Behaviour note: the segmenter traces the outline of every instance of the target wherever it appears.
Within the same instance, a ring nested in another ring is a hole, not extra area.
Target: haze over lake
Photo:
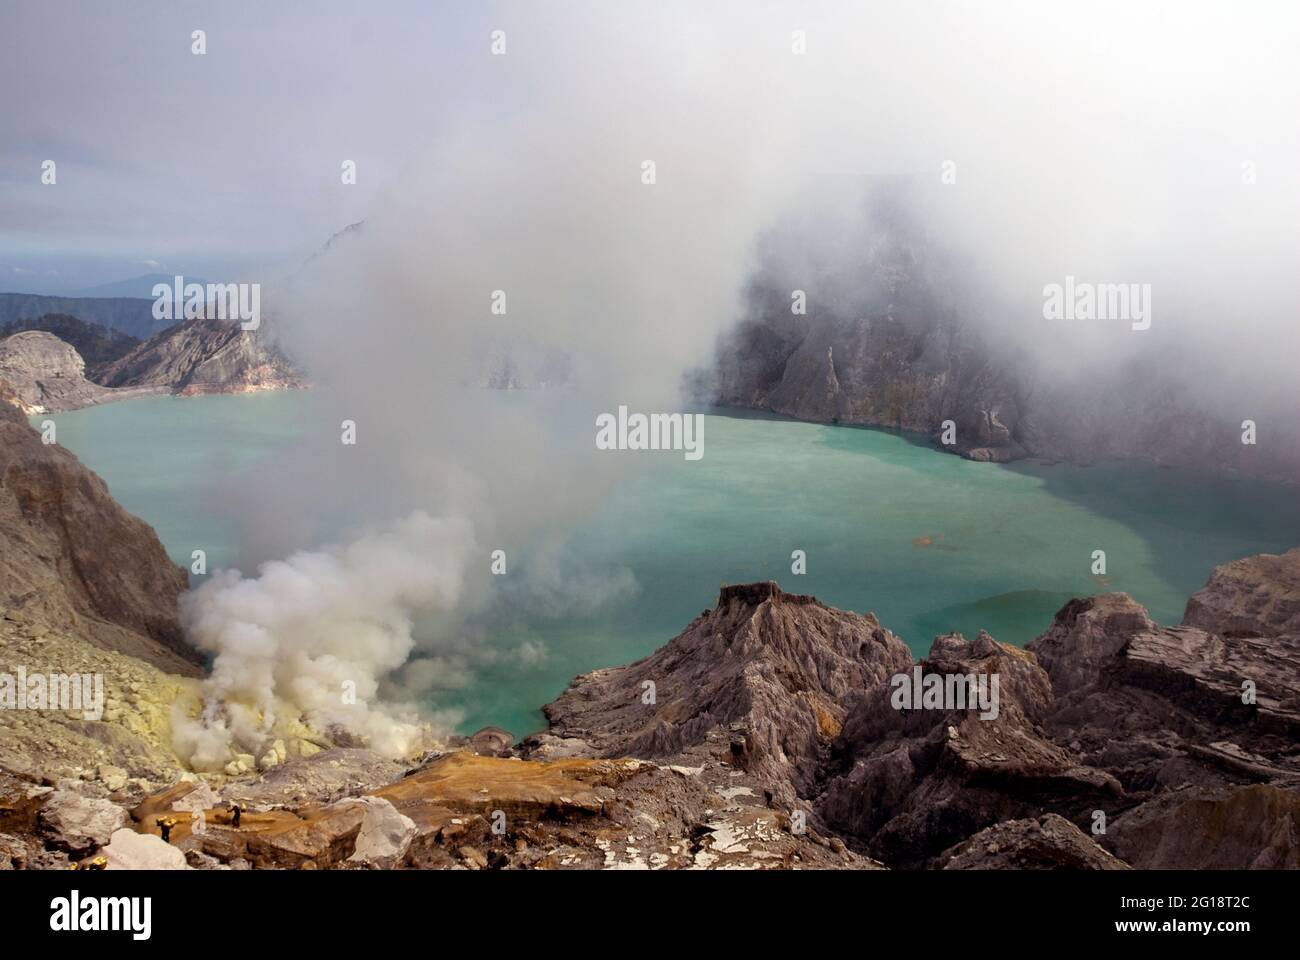
[[[1128,463],[1081,466],[1024,462],[1006,466],[970,462],[892,432],[810,424],[714,411],[706,418],[704,458],[689,463],[679,454],[608,453],[636,458],[626,481],[573,532],[572,553],[622,585],[600,609],[492,621],[450,655],[442,648],[432,706],[456,711],[462,733],[493,724],[521,736],[545,724],[538,710],[577,674],[638,659],[662,645],[714,602],[720,584],[769,579],[843,609],[873,612],[920,655],[938,632],[987,630],[998,640],[1022,645],[1044,630],[1065,600],[1112,590],[1130,592],[1160,623],[1177,623],[1186,601],[1217,564],[1254,553],[1284,551],[1300,541],[1300,507],[1293,489],[1237,479],[1212,478]],[[239,553],[236,532],[212,506],[216,500],[256,495],[257,464],[290,445],[305,426],[306,393],[287,392],[256,395],[142,399],[56,415],[59,441],[101,475],[122,505],[152,524],[175,561],[189,567],[193,549],[206,549],[210,571],[233,562]],[[1092,552],[1106,551],[1107,576],[1092,576]],[[807,553],[807,574],[790,573],[794,550]],[[537,510],[546,510],[546,490],[537,490]],[[480,575],[492,581],[486,553]]]

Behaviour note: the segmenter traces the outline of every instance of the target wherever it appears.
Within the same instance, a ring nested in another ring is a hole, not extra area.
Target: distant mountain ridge
[[[173,321],[154,319],[152,299],[125,297],[77,297],[51,296],[15,293],[0,293],[0,327],[24,320],[30,321],[51,314],[67,315],[126,334],[138,340],[146,339],[170,326]]]
[[[86,322],[74,316],[59,314],[48,314],[34,319],[25,318],[6,324],[0,324],[0,340],[26,331],[42,331],[53,335],[74,348],[84,361],[87,367],[93,370],[97,365],[114,361],[127,354],[141,342],[137,338],[93,322]]]
[[[102,284],[73,291],[72,296],[80,298],[145,298],[152,299],[153,286],[160,283],[170,286],[174,283],[175,273],[151,273],[111,283]],[[186,282],[206,285],[208,281],[185,274]]]

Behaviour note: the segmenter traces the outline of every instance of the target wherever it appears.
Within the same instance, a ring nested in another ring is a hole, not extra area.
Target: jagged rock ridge
[[[194,319],[181,322],[144,342],[127,354],[96,369],[96,379],[109,388],[156,387],[181,395],[212,393],[235,393],[301,387],[303,383],[278,348],[231,321]]]
[[[254,332],[245,331],[235,322],[196,319],[181,322],[140,343],[112,336],[110,332],[70,317],[46,316],[38,324],[76,339],[94,350],[99,361],[89,368],[75,348],[47,330],[34,329],[16,333],[0,341],[0,381],[11,401],[28,414],[52,413],[151,394],[178,394],[238,393],[302,387],[305,383],[276,346]]]
[[[717,603],[661,649],[637,663],[584,675],[546,709],[552,727],[517,746],[493,729],[406,765],[382,762],[364,749],[335,750],[283,763],[258,776],[207,777],[147,796],[95,779],[38,786],[0,782],[11,797],[0,856],[34,867],[83,854],[105,839],[117,865],[160,861],[164,850],[128,839],[111,809],[68,794],[133,803],[127,834],[156,834],[158,816],[178,816],[170,841],[196,867],[723,868],[790,867],[993,869],[1255,868],[1300,866],[1300,752],[1296,748],[1300,676],[1295,615],[1300,596],[1300,550],[1226,564],[1188,604],[1188,624],[1161,628],[1126,594],[1071,600],[1028,650],[1009,647],[988,636],[941,635],[920,663],[873,616],[838,611],[767,582],[722,588]],[[891,699],[891,678],[919,666],[923,673],[999,676],[1000,703],[995,718],[981,718],[979,708],[898,709]],[[243,810],[239,828],[232,821],[234,802]]]

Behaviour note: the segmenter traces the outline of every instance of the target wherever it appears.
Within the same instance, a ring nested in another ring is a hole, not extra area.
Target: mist
[[[808,291],[812,304],[833,287],[853,289],[855,265],[878,228],[865,214],[882,183],[907,183],[907,228],[944,266],[945,301],[988,339],[1005,341],[1033,375],[1100,389],[1120,364],[1167,365],[1194,380],[1202,403],[1283,410],[1293,399],[1299,344],[1295,326],[1299,145],[1291,118],[1300,114],[1293,9],[1185,4],[1050,6],[1035,4],[664,4],[634,11],[621,4],[491,5],[465,37],[495,108],[448,116],[375,191],[362,228],[279,287],[269,326],[313,381],[301,446],[240,483],[241,566],[258,576],[216,575],[185,606],[190,635],[216,658],[200,729],[186,728],[183,753],[207,767],[264,743],[288,714],[353,731],[395,757],[448,730],[447,718],[380,703],[382,690],[415,701],[469,663],[484,621],[598,605],[637,589],[627,571],[589,569],[568,536],[646,456],[595,450],[595,417],[624,405],[647,412],[683,410],[682,382],[750,308],[745,292],[755,280]],[[1044,320],[1043,286],[1066,279],[1152,284],[1152,327],[1136,332],[1125,322]],[[564,385],[518,392],[483,389],[484,359],[506,356],[525,372],[565,358]],[[385,91],[377,111],[400,116],[440,75],[438,63]],[[367,710],[339,709],[338,690],[352,681]],[[485,25],[506,31],[507,55],[492,57]],[[490,573],[493,550],[504,552],[506,576]],[[355,424],[355,445],[342,442],[344,420]],[[497,290],[505,293],[505,313],[491,311]]]

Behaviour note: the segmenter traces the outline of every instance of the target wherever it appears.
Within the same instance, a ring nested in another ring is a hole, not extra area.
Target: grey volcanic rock
[[[946,420],[956,423],[956,443],[947,448],[976,460],[1005,461],[1026,456],[1025,438],[1033,429],[1025,420],[1029,388],[1014,376],[1019,355],[1005,343],[990,343],[967,312],[974,297],[954,294],[959,289],[968,294],[979,281],[932,240],[910,210],[910,191],[896,183],[871,199],[857,233],[827,262],[813,261],[791,275],[788,254],[772,253],[749,292],[747,316],[719,341],[710,367],[696,374],[692,387],[699,398],[723,405],[764,409],[806,420],[894,428],[923,434],[938,442]],[[773,242],[811,249],[825,248],[824,236],[772,238]],[[792,313],[791,288],[805,289],[807,314]]]
[[[46,850],[43,842],[33,835],[17,836],[0,832],[0,871],[35,869],[60,870],[67,869],[69,860],[65,853]]]
[[[1066,604],[1050,630],[1029,645],[1051,675],[1058,701],[1044,724],[1058,740],[1074,743],[1091,761],[1112,771],[1132,789],[1150,789],[1159,783],[1176,784],[1194,773],[1199,783],[1219,783],[1229,771],[1300,771],[1300,760],[1282,747],[1300,733],[1300,636],[1291,633],[1272,637],[1218,635],[1187,626],[1158,628],[1131,598],[1114,594]],[[1253,690],[1255,703],[1242,702],[1248,689]]]
[[[1182,374],[1178,356],[1144,342],[1127,344],[1100,363],[1084,360],[1066,374],[1051,370],[1029,350],[1038,330],[1012,340],[999,332],[1042,321],[1031,314],[1008,325],[1002,298],[936,238],[913,212],[907,189],[894,182],[870,198],[862,219],[833,242],[817,228],[784,227],[768,239],[741,320],[717,342],[713,356],[687,380],[698,402],[771,411],[803,420],[901,429],[926,436],[939,447],[974,460],[1004,462],[1027,457],[1081,463],[1118,459],[1255,475],[1293,483],[1300,474],[1300,435],[1288,404],[1263,397],[1242,400],[1272,425],[1268,443],[1242,444],[1242,411],[1209,398],[1230,395],[1227,383],[1206,385]],[[807,294],[806,314],[793,314],[791,295],[796,288]],[[940,445],[945,420],[956,424],[955,444]]]
[[[211,320],[189,320],[171,327],[122,354],[113,348],[111,358],[88,369],[75,349],[49,332],[37,331],[21,332],[0,341],[0,398],[16,405],[28,415],[77,409],[95,404],[153,394],[183,395],[248,392],[303,387],[303,379],[276,347],[253,332],[243,331],[237,323]]]
[[[275,766],[251,781],[236,782],[223,792],[226,800],[257,804],[287,804],[313,802],[330,802],[380,787],[399,779],[406,769],[402,764],[381,757],[364,748],[333,748],[293,762]]]
[[[49,333],[31,331],[14,334],[0,341],[0,378],[8,387],[14,401],[25,413],[35,414],[72,409],[100,403],[109,395],[109,391],[85,378],[85,366],[81,357],[73,347]]]
[[[499,727],[490,726],[481,729],[469,737],[453,736],[447,740],[447,747],[462,747],[474,753],[485,756],[511,756],[514,738],[511,733]]]
[[[759,318],[744,322],[721,342],[707,397],[720,405],[758,408],[813,421],[897,428],[938,437],[947,418],[956,422],[956,450],[974,459],[1004,461],[1026,456],[1015,432],[1021,416],[1016,387],[967,330],[963,330],[952,313],[939,307],[926,291],[907,291],[904,268],[888,261],[877,265],[882,286],[893,293],[857,306],[861,313],[839,313],[840,304],[824,305],[822,322],[790,315],[788,291],[757,289],[752,296]]]
[[[979,710],[895,709],[888,686],[873,690],[854,707],[834,745],[834,758],[820,809],[829,826],[865,842],[872,855],[892,865],[917,867],[949,846],[1001,820],[1033,816],[1045,810],[1070,810],[1115,800],[1123,791],[1110,775],[1080,763],[1069,750],[1047,737],[1038,725],[1053,704],[1050,681],[1031,653],[1000,644],[983,632],[972,642],[957,634],[935,638],[929,657],[919,663],[924,674],[999,676],[999,709],[997,718],[982,719]]]
[[[971,641],[955,634],[936,638],[921,672],[999,677],[999,716],[981,720],[978,709],[895,709],[889,679],[914,667],[904,648],[873,619],[831,610],[808,597],[786,595],[771,583],[725,588],[716,606],[654,655],[633,665],[579,677],[546,711],[553,726],[522,744],[527,757],[647,757],[723,795],[729,784],[788,816],[803,811],[811,828],[895,867],[1121,869],[1127,864],[1198,862],[1191,852],[1211,850],[1203,862],[1235,867],[1290,862],[1291,804],[1300,781],[1295,718],[1300,669],[1294,637],[1223,636],[1187,626],[1162,628],[1126,594],[1109,594],[1068,603],[1028,651],[1002,645],[984,633]],[[1240,566],[1236,579],[1217,572],[1207,595],[1283,596],[1287,567],[1264,559]],[[1258,816],[1256,826],[1215,831],[1216,809],[1168,799],[1189,783],[1212,804],[1236,804]],[[829,724],[816,707],[825,695],[842,707]],[[1178,848],[1174,810],[1197,840]],[[1258,702],[1243,704],[1241,680],[1253,677]],[[1100,811],[1110,830],[1095,840],[1088,833]],[[1276,793],[1237,795],[1254,784]],[[643,700],[653,681],[654,703]]]
[[[180,870],[189,869],[185,854],[157,836],[138,833],[130,829],[123,828],[112,833],[109,843],[101,851],[107,861],[106,870]]]
[[[1300,791],[1259,784],[1213,790],[1188,788],[1161,795],[1115,822],[1108,832],[1107,840],[1116,853],[1135,867],[1145,869],[1300,869]]]
[[[108,843],[114,832],[127,826],[131,819],[125,809],[106,799],[89,798],[73,792],[57,790],[45,802],[38,816],[38,829],[52,847],[76,856],[84,855]]]
[[[102,363],[114,360],[126,354],[140,342],[136,338],[94,323],[87,323],[76,317],[63,314],[48,314],[36,319],[22,319],[0,326],[0,339],[25,331],[44,331],[71,345],[90,368]]]
[[[93,371],[94,379],[108,387],[158,387],[182,395],[213,393],[236,393],[303,386],[301,378],[277,348],[252,331],[244,331],[237,322],[205,319],[193,319],[179,323],[152,337],[124,356]]]
[[[418,831],[414,822],[398,812],[391,802],[379,797],[366,797],[343,801],[362,805],[364,817],[356,842],[354,851],[348,860],[376,869],[390,868],[401,861]]]
[[[1221,634],[1267,636],[1288,633],[1300,633],[1300,547],[1280,555],[1262,554],[1234,561],[1216,568],[1206,586],[1189,599],[1184,616],[1185,624]]]
[[[130,803],[136,834],[154,833],[159,815],[175,814],[170,866],[261,868],[655,869],[928,868],[956,869],[1300,868],[1300,762],[1296,718],[1300,672],[1296,634],[1207,630],[1214,623],[1270,629],[1292,627],[1286,603],[1292,554],[1227,565],[1199,595],[1200,609],[1227,619],[1163,628],[1123,593],[1070,601],[1030,649],[1008,647],[988,636],[942,635],[919,665],[874,616],[838,611],[767,582],[722,588],[717,603],[651,657],[580,677],[546,711],[552,727],[514,747],[507,732],[490,727],[408,767],[353,747],[286,759],[261,774],[222,779],[220,791],[167,776],[142,752],[119,751],[91,777],[41,787],[40,764],[6,750],[0,761],[0,866],[55,866],[62,850],[84,857],[106,842],[145,854],[163,848],[122,835],[118,823]],[[998,677],[997,716],[980,717],[984,704],[894,705],[892,678],[924,674]],[[144,690],[153,701],[182,702],[184,693],[138,674],[114,698]],[[147,765],[154,787],[124,790],[121,777]],[[22,725],[6,736],[34,758],[37,750]],[[164,719],[137,713],[128,726],[144,735]],[[232,823],[232,800],[244,808],[240,828]]]
[[[1268,863],[1295,866],[1296,805],[1300,800],[1300,757],[1294,746],[1300,734],[1300,634],[1260,635],[1258,631],[1293,626],[1287,601],[1294,589],[1294,551],[1281,557],[1259,556],[1221,566],[1189,605],[1189,618],[1203,625],[1233,628],[1221,634],[1190,626],[1159,628],[1132,599],[1117,594],[1068,603],[1049,631],[1028,646],[1039,655],[1052,677],[1058,701],[1043,726],[1057,742],[1066,743],[1085,762],[1106,770],[1124,785],[1125,796],[1099,807],[1111,822],[1103,843],[1134,866],[1253,867]]]
[[[1126,870],[1129,866],[1100,847],[1085,833],[1068,820],[1055,814],[1048,814],[1039,818],[1007,821],[985,829],[939,856],[933,866],[944,870]]]
[[[939,302],[905,269],[895,296],[868,296],[864,302],[821,304],[815,316],[790,316],[789,291],[758,287],[752,292],[748,316],[719,340],[711,365],[690,377],[689,387],[698,402],[765,410],[807,421],[893,428],[925,435],[938,447],[976,461],[1007,462],[1029,457],[1086,464],[1106,460],[1128,460],[1218,472],[1234,472],[1292,483],[1300,473],[1300,434],[1288,427],[1267,446],[1242,444],[1240,418],[1228,419],[1223,409],[1207,407],[1202,398],[1174,375],[1139,358],[1114,364],[1073,385],[1042,377],[1012,345],[989,342],[971,318],[959,318],[952,307]],[[946,420],[956,425],[955,443],[941,444]]]
[[[185,570],[171,563],[151,527],[125,511],[112,498],[103,481],[57,444],[46,445],[14,406],[0,402],[0,606],[15,616],[74,632],[95,645],[143,659],[169,672],[196,675],[200,656],[184,642],[176,610],[177,597],[188,587]]]
[[[1266,731],[1300,739],[1300,633],[1263,638],[1211,634],[1190,627],[1172,627],[1156,632],[1139,633],[1131,639],[1117,666],[1122,681],[1136,687],[1146,687],[1165,695],[1216,724],[1254,727],[1257,734]],[[1253,684],[1256,703],[1243,703],[1244,684]]]
[[[865,616],[829,609],[808,596],[785,594],[773,582],[722,588],[716,608],[702,614],[685,631],[651,656],[628,666],[597,671],[577,678],[560,698],[545,707],[551,736],[586,741],[599,755],[668,758],[681,765],[697,765],[691,756],[721,753],[731,765],[753,777],[764,793],[783,804],[792,804],[812,788],[822,754],[839,731],[847,700],[911,665],[906,646],[869,614]]]
[[[1059,696],[1097,682],[1102,668],[1112,663],[1115,657],[1135,634],[1158,629],[1144,608],[1126,594],[1110,593],[1089,598],[1072,600],[1057,614],[1050,629],[1029,645],[1050,676],[1055,693]]]

